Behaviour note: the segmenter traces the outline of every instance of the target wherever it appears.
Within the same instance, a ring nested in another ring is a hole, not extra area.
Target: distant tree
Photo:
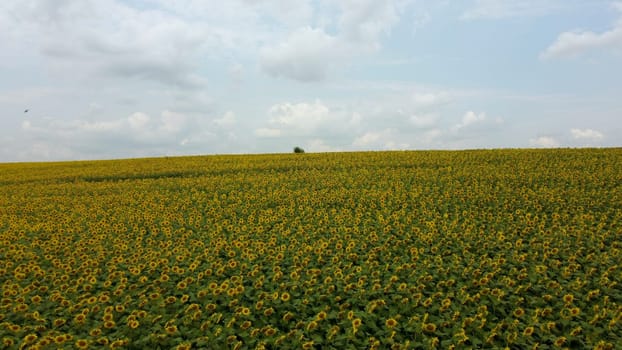
[[[305,153],[304,149],[303,149],[300,147],[296,146],[295,148],[294,146],[294,153]]]

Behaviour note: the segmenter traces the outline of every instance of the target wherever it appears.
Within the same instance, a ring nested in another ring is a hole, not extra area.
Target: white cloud
[[[460,129],[474,124],[482,122],[487,119],[485,113],[476,114],[476,113],[472,111],[467,111],[463,116],[460,123],[455,126],[456,129]]]
[[[582,140],[597,141],[601,140],[605,137],[604,136],[601,132],[591,129],[581,129],[573,128],[572,130],[571,128],[571,133],[574,139]]]
[[[27,130],[27,129],[31,129],[32,128],[32,124],[31,121],[27,120],[23,120],[25,121],[22,121],[21,125],[22,129]]]
[[[227,111],[221,118],[214,119],[214,123],[221,127],[226,128],[230,128],[236,125],[237,121],[237,119],[235,113],[231,111]]]
[[[587,51],[602,49],[615,49],[622,50],[622,18],[621,16],[611,29],[600,33],[584,30],[567,31],[560,34],[554,42],[541,53],[540,59],[548,59],[571,56],[575,56]],[[622,13],[622,4],[618,2],[611,5],[616,9]]]
[[[444,92],[415,92],[412,98],[414,107],[420,108],[435,107],[448,102],[451,100],[449,95]]]
[[[318,27],[304,26],[288,34],[286,38],[282,41],[264,46],[261,50],[260,57],[261,67],[265,72],[274,77],[282,77],[304,82],[320,81],[326,79],[335,69],[348,65],[353,57],[374,52],[381,47],[380,43],[383,36],[388,35],[392,27],[399,22],[400,16],[401,1],[389,0],[380,1],[374,0],[340,0],[339,5],[341,12],[337,25],[337,33],[330,35],[324,27]],[[324,21],[331,22],[321,18],[320,22]]]
[[[84,120],[78,119],[69,121],[47,118],[38,121],[26,120],[22,122],[23,138],[37,141],[38,148],[27,147],[31,151],[25,150],[23,154],[40,154],[46,158],[63,158],[70,155],[75,158],[98,158],[105,154],[109,157],[117,153],[128,157],[158,154],[169,154],[180,150],[176,146],[187,144],[187,140],[192,139],[203,132],[197,120],[190,118],[183,114],[165,110],[156,119],[143,112],[135,112],[124,118],[113,120]],[[46,145],[50,145],[49,151],[41,152]]]
[[[142,129],[146,127],[150,120],[150,117],[146,114],[141,112],[138,112],[134,113],[128,117],[128,122],[131,128],[134,129]]]
[[[358,137],[353,141],[353,145],[357,147],[362,147],[369,146],[373,144],[377,143],[378,139],[379,141],[383,135],[388,133],[386,130],[383,134],[383,132],[367,132],[364,134]]]
[[[314,10],[312,0],[242,0],[243,3],[251,4],[254,6],[252,9],[269,17],[289,28],[295,28],[310,22],[313,20]]]
[[[426,131],[421,135],[418,138],[419,143],[424,146],[427,146],[428,148],[443,135],[443,131],[442,130],[438,128],[434,128]]]
[[[311,132],[321,125],[327,122],[329,117],[329,108],[323,104],[319,100],[312,103],[299,103],[295,104],[287,103],[282,103],[272,106],[269,111],[270,123],[277,126],[289,129],[296,129]]]
[[[270,128],[259,128],[254,131],[254,135],[261,138],[273,138],[278,137],[282,135],[282,133],[280,129]]]
[[[554,138],[549,136],[541,136],[534,139],[530,139],[529,142],[531,146],[535,147],[550,148],[554,148],[559,147],[560,143]]]
[[[353,140],[352,145],[355,149],[363,149],[361,150],[375,149],[394,150],[407,149],[411,146],[409,144],[398,140],[399,136],[397,130],[390,128],[378,131],[369,131],[357,137]]]
[[[199,1],[189,0],[171,1],[157,0],[134,2],[114,0],[17,1],[8,0],[0,2],[0,38],[9,52],[19,51],[42,55],[47,69],[60,75],[71,70],[71,78],[91,78],[98,74],[100,79],[133,80],[155,82],[185,90],[205,88],[207,81],[201,67],[207,59],[230,57],[234,54],[254,54],[259,46],[275,35],[264,24],[266,15],[283,22],[296,16],[298,23],[307,23],[312,13],[307,1],[264,1],[258,6],[235,0],[222,2],[214,0]]]
[[[332,108],[317,100],[311,103],[307,102],[294,103],[286,102],[276,104],[271,107],[268,112],[268,129],[276,129],[280,131],[281,135],[293,136],[316,137],[334,137],[338,135],[344,135],[349,133],[361,123],[361,115],[356,112],[346,108]]]
[[[340,0],[340,4],[342,9],[342,15],[339,21],[339,26],[340,34],[347,42],[357,42],[374,49],[378,47],[380,37],[389,33],[390,29],[399,21],[400,16],[397,2],[390,0],[386,1],[370,0]]]
[[[412,115],[410,118],[410,122],[415,126],[419,128],[427,128],[431,127],[435,125],[438,119],[437,115],[433,114],[425,114],[421,115]]]
[[[325,140],[321,139],[311,139],[307,144],[305,149],[309,152],[335,152],[340,150],[337,148],[332,147],[331,145],[327,144]]]
[[[314,29],[309,27],[305,27],[290,34],[286,40],[278,45],[266,47],[261,50],[261,66],[265,72],[275,77],[284,77],[301,81],[318,81],[325,78],[329,69],[337,63],[341,61],[344,54],[343,49],[335,38],[327,34],[321,29]]]
[[[531,16],[538,16],[546,14],[567,5],[568,0],[481,0],[477,0],[474,6],[463,13],[460,18],[466,20],[492,19],[494,20],[512,17]]]
[[[161,131],[167,134],[178,133],[184,130],[187,125],[188,121],[187,117],[182,114],[166,110],[162,112],[161,121],[161,125],[159,128]]]

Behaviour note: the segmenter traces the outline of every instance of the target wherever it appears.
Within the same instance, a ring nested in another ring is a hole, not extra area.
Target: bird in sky
[[[25,108],[24,113],[26,113],[30,110],[28,109],[26,109]]]

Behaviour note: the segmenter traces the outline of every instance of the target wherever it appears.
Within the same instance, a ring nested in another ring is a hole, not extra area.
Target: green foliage
[[[621,289],[622,149],[560,150],[527,150],[337,153],[315,154],[304,159],[292,154],[189,157],[88,162],[0,164],[0,294],[0,348],[15,349],[47,344],[44,348],[114,347],[167,349],[210,348],[354,348],[358,349],[499,348],[611,348],[622,343]]]

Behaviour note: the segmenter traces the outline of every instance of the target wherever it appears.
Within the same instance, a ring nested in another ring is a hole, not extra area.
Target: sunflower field
[[[86,349],[91,348],[166,349],[466,349],[470,348],[549,349],[557,348],[620,349],[622,342],[622,149],[588,149],[431,151],[204,156],[100,161],[0,164],[0,349]]]

